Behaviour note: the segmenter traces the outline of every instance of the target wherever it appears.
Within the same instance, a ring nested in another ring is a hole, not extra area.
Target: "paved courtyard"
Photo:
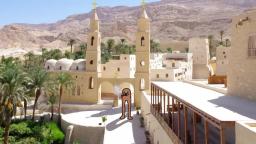
[[[118,120],[121,115],[121,107],[116,107],[118,108],[107,109],[109,110],[86,111],[79,112],[67,114],[64,115],[65,119],[71,121],[76,121],[77,124],[84,126],[95,126],[99,123],[101,122],[101,117],[106,115],[107,119],[107,120],[105,124],[104,144],[121,144],[119,143],[126,144],[145,144],[146,140],[145,133],[144,135],[145,129],[140,127],[140,116],[136,115],[136,111],[134,109],[132,112],[133,120],[127,120],[127,118],[123,120]]]

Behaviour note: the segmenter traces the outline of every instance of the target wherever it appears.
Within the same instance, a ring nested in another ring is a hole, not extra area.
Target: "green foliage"
[[[167,48],[167,52],[172,53],[173,49],[172,51],[172,48]]]
[[[100,117],[102,118],[102,121],[103,123],[107,121],[107,117],[105,116]]]
[[[65,136],[64,134],[55,122],[51,122],[47,123],[42,122],[22,121],[20,122],[15,122],[11,124],[10,129],[9,143],[12,144],[48,144],[52,143],[57,144],[61,144],[64,142]],[[0,143],[4,142],[3,141],[3,137],[2,139],[3,134],[1,131],[3,131],[3,128],[0,128],[0,133],[1,138],[0,139]]]
[[[155,41],[152,39],[150,41],[150,52],[153,53],[158,53],[163,51],[160,49],[160,43]]]
[[[52,142],[53,140],[54,142],[59,144],[63,143],[63,142],[65,138],[65,136],[63,132],[59,129],[58,125],[54,122],[51,122],[47,124],[47,126],[50,130]]]
[[[22,137],[28,136],[32,134],[32,130],[28,127],[29,123],[27,122],[21,122],[17,124],[12,124],[10,127],[10,135]]]

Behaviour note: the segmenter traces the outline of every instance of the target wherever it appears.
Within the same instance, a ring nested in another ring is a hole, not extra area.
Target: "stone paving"
[[[64,116],[66,120],[74,122],[82,126],[92,126],[92,127],[96,126],[101,122],[101,118],[102,116],[106,116],[107,117],[107,121],[102,125],[105,125],[105,127],[104,144],[145,144],[146,140],[145,133],[145,129],[140,127],[140,116],[136,114],[136,112],[133,108],[132,112],[133,120],[128,120],[127,118],[123,120],[119,119],[121,115],[121,107],[118,107],[105,110],[88,111],[74,112],[64,114]]]

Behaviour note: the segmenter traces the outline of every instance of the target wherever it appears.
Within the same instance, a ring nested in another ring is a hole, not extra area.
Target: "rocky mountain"
[[[149,17],[150,16],[152,23],[152,38],[157,39],[163,42],[188,40],[188,38],[198,36],[207,36],[211,34],[218,36],[220,30],[225,30],[227,35],[229,34],[229,26],[231,22],[231,18],[239,14],[245,10],[250,9],[256,5],[256,0],[162,0],[162,1],[150,3],[146,6]],[[47,24],[39,24],[35,25],[29,24],[15,24],[7,25],[1,28],[0,29],[0,49],[15,48],[22,48],[35,49],[44,47],[47,48],[60,48],[67,47],[67,43],[69,39],[76,39],[77,43],[87,41],[87,36],[90,14],[92,13],[86,13],[84,14],[74,15],[55,23]],[[101,21],[101,31],[104,38],[106,39],[110,37],[125,38],[130,41],[134,41],[136,29],[136,23],[140,13],[140,7],[133,7],[119,6],[117,7],[101,7],[97,9],[98,14]]]

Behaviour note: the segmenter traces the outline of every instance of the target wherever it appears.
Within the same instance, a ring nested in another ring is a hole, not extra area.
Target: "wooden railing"
[[[187,144],[193,143],[194,144],[202,143],[206,144],[211,143],[218,143],[222,144],[226,143],[225,134],[225,128],[230,127],[234,127],[235,122],[222,122],[211,116],[199,109],[175,96],[152,83],[151,86],[151,112],[156,118],[172,140],[176,144],[182,143]],[[218,133],[209,135],[209,131],[213,132]],[[202,133],[203,130],[203,134],[199,135],[199,131]],[[210,131],[209,127],[211,128]],[[233,141],[235,140],[230,140]]]

